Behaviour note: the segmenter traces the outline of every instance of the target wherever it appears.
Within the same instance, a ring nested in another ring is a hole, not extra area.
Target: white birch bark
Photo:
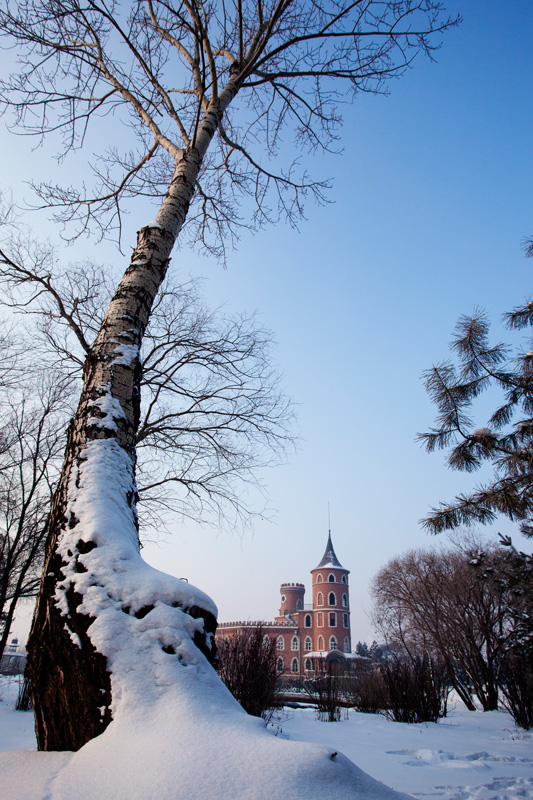
[[[212,654],[212,640],[216,624],[216,607],[205,595],[187,584],[152,570],[141,560],[137,531],[135,475],[135,436],[140,414],[140,348],[153,303],[166,272],[172,248],[186,218],[201,163],[224,112],[238,90],[231,80],[216,102],[209,105],[197,133],[195,145],[181,152],[167,194],[154,220],[139,231],[136,249],[107,311],[84,368],[84,385],[77,412],[70,426],[64,466],[51,511],[46,562],[28,647],[39,749],[77,749],[104,730],[117,710],[117,699],[136,683],[126,676],[147,668],[145,662],[135,668],[123,652],[135,647],[153,651],[150,662],[156,664],[161,653],[180,656],[185,640],[193,640],[208,657]],[[155,635],[149,623],[160,614],[162,605],[173,619],[165,634]],[[143,675],[145,681],[155,680],[155,676]]]

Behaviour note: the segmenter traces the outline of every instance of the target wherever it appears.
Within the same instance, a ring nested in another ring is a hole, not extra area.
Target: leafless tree
[[[493,548],[485,553],[485,568],[483,576],[476,568],[476,555],[474,551],[465,553],[458,549],[437,551],[413,551],[392,560],[380,570],[373,582],[374,618],[383,634],[401,644],[404,651],[414,660],[419,654],[437,655],[444,665],[452,684],[469,709],[474,710],[471,691],[476,695],[485,711],[498,708],[498,684],[503,658],[512,639],[509,601],[497,580],[492,579],[491,562],[496,565],[504,556],[500,548]]]
[[[63,431],[66,421],[65,387],[56,380],[41,380],[41,386],[33,386],[30,394],[20,380],[6,392],[4,386],[0,401],[0,659],[6,646],[17,605],[20,600],[35,596],[38,590],[44,554],[44,546],[53,482],[58,479],[64,445]]]
[[[167,281],[156,298],[141,350],[141,413],[137,434],[137,481],[145,528],[164,525],[166,511],[199,520],[215,519],[219,523],[244,524],[255,515],[242,489],[248,485],[257,486],[256,470],[278,462],[291,442],[292,405],[280,389],[280,377],[272,363],[272,337],[260,327],[253,315],[228,318],[220,311],[210,311],[202,304],[198,282],[190,281],[173,289]],[[81,391],[83,365],[112,294],[112,276],[92,262],[61,266],[52,246],[35,243],[24,232],[0,249],[0,284],[4,288],[2,302],[31,323],[32,353],[43,369],[51,369],[62,375],[65,382]]]
[[[328,0],[310,3],[305,0],[206,3],[187,0],[174,5],[156,0],[140,0],[121,10],[116,3],[70,0],[4,0],[0,14],[0,35],[20,53],[20,70],[0,83],[0,101],[14,112],[14,127],[40,136],[61,135],[63,154],[84,144],[93,121],[106,115],[131,123],[138,144],[124,153],[114,140],[95,167],[98,182],[94,190],[48,184],[37,187],[43,204],[55,206],[60,217],[84,230],[96,223],[103,232],[120,224],[123,200],[136,195],[161,201],[154,220],[140,228],[134,253],[84,361],[84,383],[78,408],[69,429],[64,467],[52,507],[43,582],[29,642],[29,665],[32,675],[39,747],[47,749],[75,749],[104,730],[111,718],[111,678],[106,656],[95,648],[88,630],[87,593],[99,585],[96,549],[103,543],[81,539],[77,517],[68,516],[69,488],[82,485],[90,453],[107,453],[110,474],[129,474],[123,485],[124,524],[136,527],[135,448],[140,418],[141,345],[155,298],[163,282],[175,240],[187,221],[191,240],[220,255],[224,238],[235,236],[244,220],[239,216],[238,200],[245,197],[252,205],[252,223],[260,225],[283,214],[292,222],[299,217],[306,194],[322,198],[325,183],[308,178],[296,159],[283,169],[271,165],[281,154],[284,131],[292,132],[298,153],[332,148],[339,117],[336,101],[364,91],[382,91],[388,77],[400,74],[420,51],[429,53],[450,23],[437,0]],[[121,597],[107,597],[105,604],[116,617],[116,630],[126,630]],[[195,609],[205,619],[204,653],[208,654],[215,621],[209,610]],[[102,522],[110,542],[117,534]],[[56,591],[61,585],[63,603],[58,605]],[[62,556],[57,549],[58,535],[63,540]]]

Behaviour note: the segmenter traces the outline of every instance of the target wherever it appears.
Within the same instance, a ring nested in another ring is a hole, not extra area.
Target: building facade
[[[283,583],[280,588],[281,600],[280,611],[274,622],[256,621],[220,623],[216,633],[217,638],[234,637],[261,625],[266,635],[275,639],[278,656],[278,671],[302,677],[313,675],[318,663],[337,664],[343,670],[348,669],[352,658],[351,647],[349,586],[348,581],[349,571],[340,564],[335,553],[329,532],[325,553],[318,566],[311,570],[312,582],[312,603],[305,604],[305,585],[298,583]]]

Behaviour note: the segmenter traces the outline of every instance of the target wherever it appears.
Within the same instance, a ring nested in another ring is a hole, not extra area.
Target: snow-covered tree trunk
[[[214,114],[201,129],[201,145],[184,151],[180,156],[165,199],[154,221],[140,229],[134,255],[112,300],[84,367],[84,384],[78,409],[69,427],[63,472],[52,503],[45,566],[28,646],[28,670],[31,678],[39,749],[50,750],[77,749],[106,728],[113,716],[114,676],[131,668],[123,651],[155,649],[148,662],[155,665],[159,656],[178,658],[185,639],[192,639],[209,659],[214,655],[213,635],[216,627],[216,608],[207,596],[185,583],[150,568],[140,558],[136,509],[135,464],[135,436],[140,414],[140,347],[154,299],[166,273],[172,247],[186,216],[201,160],[218,122]],[[145,681],[156,680],[156,675],[145,675]]]

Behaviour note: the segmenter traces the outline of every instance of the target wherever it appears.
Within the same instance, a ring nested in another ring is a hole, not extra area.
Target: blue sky
[[[345,110],[342,136],[343,156],[310,161],[315,175],[334,178],[330,206],[309,208],[298,232],[282,224],[243,237],[225,268],[180,249],[171,265],[183,275],[205,275],[204,290],[210,301],[237,312],[257,310],[264,325],[276,334],[277,356],[287,390],[297,403],[301,444],[285,465],[263,473],[276,519],[255,525],[252,533],[239,535],[177,522],[172,538],[143,552],[155,566],[188,578],[210,594],[220,607],[220,620],[272,618],[279,606],[279,583],[289,581],[309,582],[309,572],[320,560],[326,543],[330,502],[333,542],[340,561],[351,571],[352,639],[372,639],[367,583],[387,559],[410,548],[433,544],[417,523],[430,506],[472,486],[475,478],[447,472],[442,454],[427,455],[415,441],[416,433],[431,426],[435,414],[419,379],[423,370],[447,356],[447,345],[458,316],[482,305],[494,321],[494,337],[504,337],[498,316],[530,295],[533,260],[522,257],[521,238],[533,234],[533,195],[531,173],[533,158],[533,4],[528,0],[452,0],[446,9],[463,14],[463,24],[447,33],[434,62],[420,58],[406,75],[391,83],[388,97],[363,96]],[[29,153],[29,140],[15,139],[1,129],[2,150],[11,154],[0,181],[20,197],[22,180],[37,170],[42,177],[58,170],[45,149]],[[135,230],[154,214],[138,205],[131,212],[131,230]],[[503,521],[495,530],[513,532],[513,525]],[[119,258],[106,246],[105,260]],[[40,217],[35,227],[50,230]]]

